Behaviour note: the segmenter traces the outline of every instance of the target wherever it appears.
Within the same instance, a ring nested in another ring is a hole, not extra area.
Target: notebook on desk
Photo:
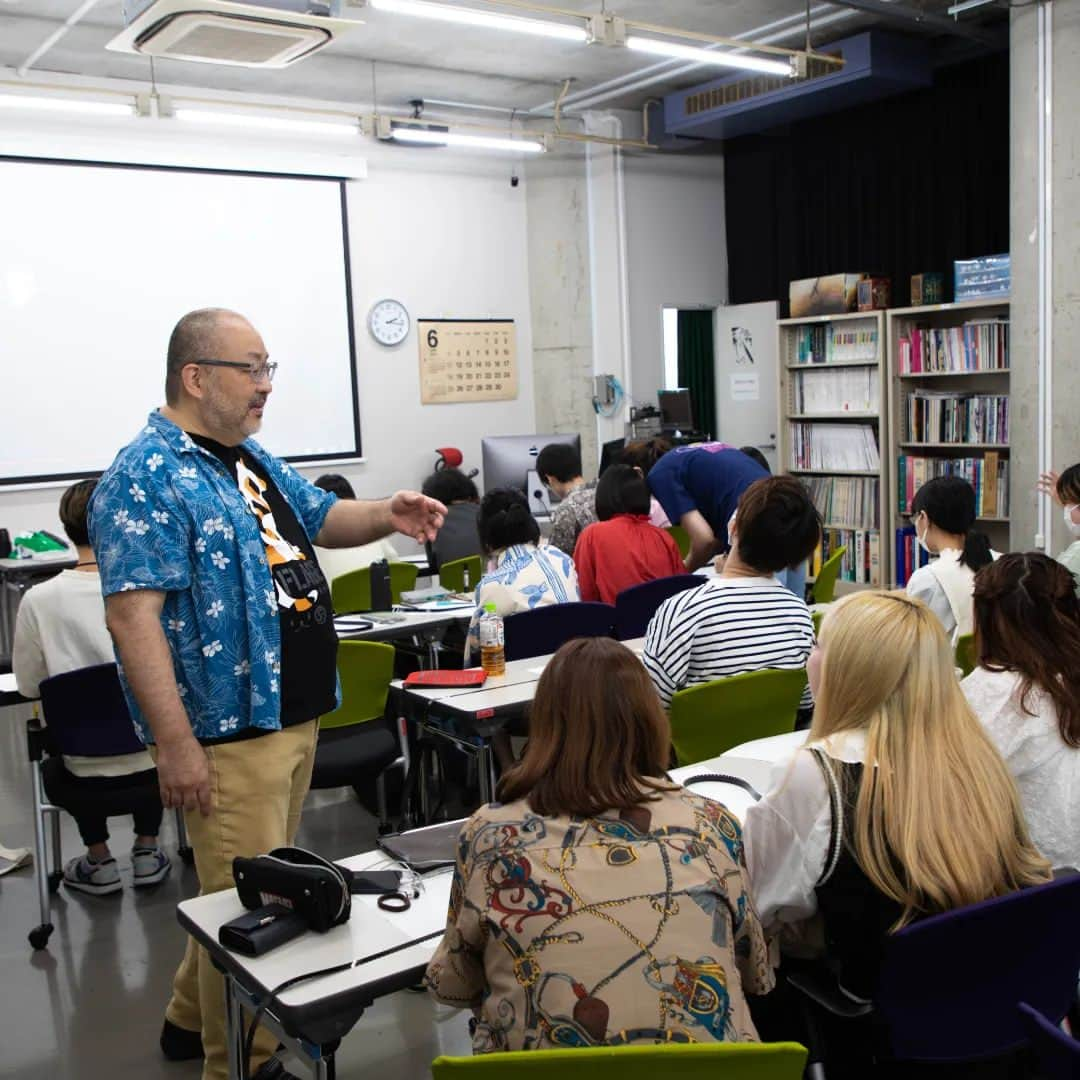
[[[467,819],[463,818],[413,830],[403,833],[378,837],[377,846],[389,855],[420,872],[456,864],[458,840],[461,830]]]

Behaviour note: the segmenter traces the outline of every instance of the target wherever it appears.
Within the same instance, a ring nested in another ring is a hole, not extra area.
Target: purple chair
[[[789,984],[835,1017],[852,1019],[871,1014],[883,1032],[888,1055],[895,1061],[945,1064],[979,1061],[1021,1050],[1029,1040],[1017,1003],[1027,1002],[1052,1024],[1062,1020],[1075,1000],[1080,963],[1080,878],[1078,874],[917,921],[888,938],[873,1008],[856,1006],[836,988],[800,974],[789,976]],[[811,1048],[810,1076],[823,1077],[821,1048]]]
[[[1028,1034],[1033,1058],[1037,1066],[1039,1076],[1045,1080],[1078,1080],[1080,1076],[1080,1041],[1069,1035],[1037,1010],[1022,1001],[1017,1006]]]
[[[625,589],[615,597],[615,636],[620,642],[645,636],[649,622],[661,604],[672,596],[680,592],[703,585],[706,579],[694,574],[678,574],[653,580]]]
[[[504,621],[505,648],[506,660],[510,661],[551,654],[567,641],[574,638],[612,636],[615,620],[615,609],[612,605],[596,602],[571,602],[540,607],[506,617]]]

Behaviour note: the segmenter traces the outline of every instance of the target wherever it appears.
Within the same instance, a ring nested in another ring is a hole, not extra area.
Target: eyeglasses
[[[201,359],[190,362],[200,366],[211,366],[233,368],[244,370],[256,383],[265,380],[272,382],[279,364],[270,361],[259,364],[213,359]]]

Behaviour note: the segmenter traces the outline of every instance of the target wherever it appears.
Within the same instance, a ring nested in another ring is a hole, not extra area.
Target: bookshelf
[[[1010,528],[1008,508],[1010,447],[1007,426],[1010,383],[1009,360],[1009,302],[1006,297],[957,303],[893,309],[886,312],[888,431],[891,437],[885,454],[889,496],[886,518],[894,583],[901,584],[907,579],[896,555],[896,531],[911,524],[906,502],[921,481],[948,468],[971,480],[981,502],[978,524],[998,551],[1010,550]]]
[[[848,547],[842,570],[840,591],[883,584],[891,580],[890,545],[882,542],[881,524],[886,521],[887,471],[883,455],[887,434],[885,355],[886,336],[884,311],[875,311],[779,320],[777,325],[779,382],[779,457],[781,469],[804,480],[822,514],[826,532],[825,542],[815,559],[826,558],[840,543]],[[808,578],[813,579],[814,558],[808,568]]]

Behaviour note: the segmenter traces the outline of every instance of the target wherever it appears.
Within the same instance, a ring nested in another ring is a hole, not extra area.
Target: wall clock
[[[401,302],[391,299],[383,299],[373,305],[368,316],[368,328],[373,338],[381,345],[392,346],[399,344],[407,337],[410,327],[410,318],[406,308]]]

